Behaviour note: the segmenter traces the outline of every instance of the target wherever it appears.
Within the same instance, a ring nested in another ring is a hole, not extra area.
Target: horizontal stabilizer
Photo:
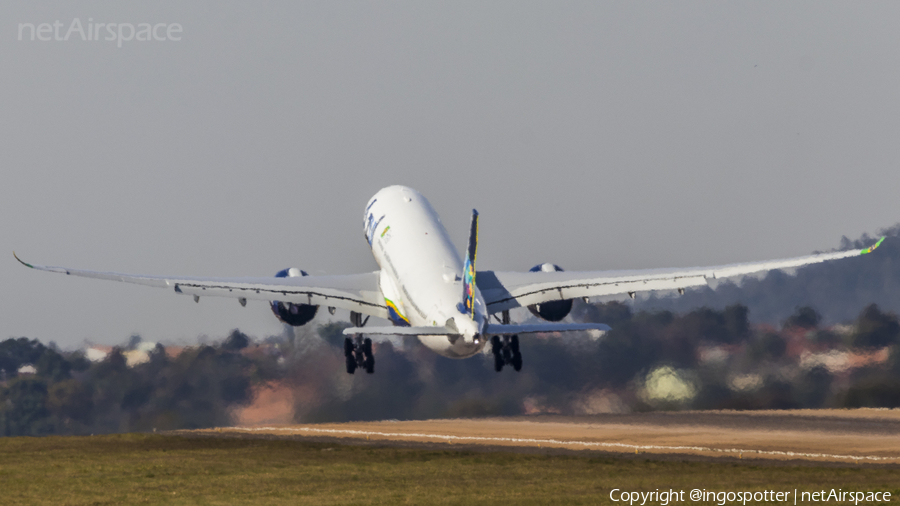
[[[544,323],[540,324],[521,324],[517,325],[491,324],[485,325],[484,334],[489,335],[503,335],[533,333],[562,332],[569,331],[586,331],[590,330],[607,331],[611,330],[611,327],[605,324],[595,324]]]
[[[451,330],[444,326],[408,327],[393,326],[389,327],[351,327],[343,330],[344,335],[362,334],[373,335],[412,335],[416,336],[421,335],[458,335],[459,332]]]

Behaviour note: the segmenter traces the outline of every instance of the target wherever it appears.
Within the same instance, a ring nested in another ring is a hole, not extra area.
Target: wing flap
[[[528,284],[523,284],[510,290],[482,290],[490,311],[493,312],[555,300],[561,300],[585,297],[596,297],[643,291],[660,290],[670,290],[707,285],[707,277],[700,275],[693,276],[638,276],[576,279],[563,281]],[[496,273],[501,277],[506,273]]]

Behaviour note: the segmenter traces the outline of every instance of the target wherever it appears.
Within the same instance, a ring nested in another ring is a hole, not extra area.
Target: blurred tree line
[[[87,360],[82,352],[65,353],[26,338],[10,339],[0,343],[0,435],[81,434],[208,427],[230,423],[230,407],[251,401],[251,385],[275,378],[276,361],[245,356],[241,351],[249,345],[249,338],[236,330],[220,344],[190,348],[174,358],[169,358],[161,344],[150,352],[148,361],[128,368],[123,351],[128,348],[115,348],[104,360],[94,363]],[[35,364],[35,374],[18,374],[18,370],[25,364]]]

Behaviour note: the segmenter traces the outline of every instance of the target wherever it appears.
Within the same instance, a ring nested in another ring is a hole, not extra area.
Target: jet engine
[[[529,311],[535,316],[547,321],[556,322],[560,321],[568,315],[572,308],[573,301],[570,299],[550,301],[534,304],[528,306]],[[549,263],[544,263],[535,266],[528,271],[533,272],[561,272],[564,270],[557,265]]]
[[[287,302],[275,301],[271,301],[271,308],[276,317],[282,322],[292,326],[301,326],[312,320],[316,316],[319,305],[298,304]],[[274,276],[278,278],[308,276],[306,272],[296,268],[288,268],[280,271]]]

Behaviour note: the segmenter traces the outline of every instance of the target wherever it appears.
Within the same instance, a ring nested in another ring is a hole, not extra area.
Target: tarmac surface
[[[442,447],[454,445],[485,450],[496,449],[517,451],[576,450],[634,455],[651,454],[663,458],[718,458],[746,460],[828,462],[851,464],[900,464],[900,409],[858,409],[853,410],[716,411],[609,414],[571,417],[548,415],[497,418],[406,421],[391,420],[367,422],[226,427],[179,432],[220,437],[272,437],[361,444]]]

